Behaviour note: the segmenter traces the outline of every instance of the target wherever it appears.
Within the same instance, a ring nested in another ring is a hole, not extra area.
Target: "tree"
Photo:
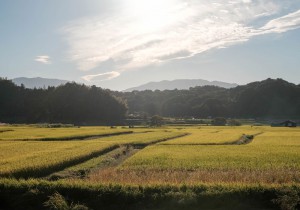
[[[233,126],[241,126],[241,122],[237,120],[233,119],[232,119],[228,121],[228,125]]]
[[[156,126],[157,127],[162,125],[163,123],[163,117],[162,117],[158,115],[155,115],[151,117],[150,124],[152,126]]]
[[[0,77],[0,122],[15,123],[38,123],[42,122],[51,123],[82,124],[92,124],[97,125],[104,124],[108,125],[121,123],[124,118],[127,111],[127,105],[124,100],[111,94],[111,92],[94,86],[91,87],[75,83],[69,83],[56,87],[49,87],[46,89],[28,89],[23,86],[17,86],[9,80],[1,79]]]
[[[224,118],[222,117],[218,117],[214,119],[213,118],[212,125],[217,126],[225,126],[227,122],[228,121]]]

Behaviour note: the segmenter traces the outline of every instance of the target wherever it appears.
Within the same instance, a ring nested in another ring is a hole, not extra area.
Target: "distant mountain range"
[[[229,83],[218,81],[210,81],[199,79],[177,79],[179,80],[174,80],[170,81],[166,80],[158,82],[150,82],[146,84],[140,86],[127,89],[122,92],[130,92],[136,90],[136,91],[151,90],[167,90],[180,89],[178,90],[185,89],[189,89],[190,87],[203,86],[216,86],[226,88],[233,88],[239,85],[234,83]]]
[[[56,87],[60,85],[65,84],[70,81],[65,80],[53,79],[43,78],[39,77],[33,78],[20,77],[18,78],[12,79],[12,82],[19,86],[22,84],[27,88],[32,88],[30,89],[37,88],[47,88],[48,86],[52,86]]]
[[[201,86],[216,86],[226,88],[233,88],[239,85],[234,83],[229,83],[218,81],[210,81],[199,79],[180,79],[176,80],[172,80],[172,81],[165,80],[157,82],[150,82],[146,84],[140,86],[127,89],[122,92],[130,92],[135,90],[139,91],[148,90],[170,90],[177,89],[179,90],[188,89],[192,87]],[[55,79],[43,78],[39,77],[31,78],[24,77],[20,77],[18,78],[12,79],[12,82],[19,86],[23,83],[26,88],[42,88],[50,86],[56,87],[60,85],[65,84],[71,81],[65,80]]]

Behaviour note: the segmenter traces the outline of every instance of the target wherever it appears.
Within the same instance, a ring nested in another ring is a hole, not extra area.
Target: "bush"
[[[52,210],[88,210],[88,208],[86,206],[78,204],[75,204],[71,203],[70,206],[63,196],[56,192],[51,196],[49,196],[49,200],[44,203],[44,206],[47,207]]]
[[[228,125],[233,126],[241,126],[241,122],[237,120],[233,119],[232,119],[228,121]]]
[[[284,189],[277,193],[277,199],[275,199],[271,200],[281,208],[279,209],[286,210],[291,210],[298,209],[297,207],[300,203],[300,198],[296,190],[290,189]]]
[[[162,126],[163,122],[163,117],[162,117],[158,115],[155,115],[151,117],[150,125],[152,126],[156,126],[157,127]]]
[[[225,126],[227,122],[227,120],[226,119],[222,117],[219,117],[212,120],[212,125],[217,126]]]

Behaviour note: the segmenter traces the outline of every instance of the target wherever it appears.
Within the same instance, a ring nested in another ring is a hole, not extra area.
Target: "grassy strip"
[[[253,185],[223,184],[215,184],[209,185],[205,184],[191,185],[154,185],[144,186],[122,185],[113,184],[109,185],[93,184],[75,181],[64,181],[50,182],[42,180],[26,180],[2,179],[0,182],[0,201],[2,209],[46,209],[44,203],[49,200],[49,196],[58,193],[66,198],[69,203],[79,203],[95,210],[100,209],[113,210],[117,209],[146,210],[165,210],[169,209],[176,210],[186,209],[190,210],[207,209],[247,209],[299,209],[300,185]]]
[[[88,160],[84,162],[77,165],[72,166],[62,171],[57,172],[53,174],[49,175],[48,179],[50,180],[54,180],[70,178],[82,178],[86,177],[91,171],[102,169],[101,170],[107,167],[111,167],[116,165],[128,156],[133,152],[133,148],[132,147],[124,146],[120,146],[120,147],[113,150],[105,154]]]
[[[55,137],[37,138],[27,138],[13,139],[16,141],[59,141],[76,140],[83,140],[87,139],[96,138],[106,137],[120,135],[128,134],[132,134],[134,132],[132,131],[123,131],[121,132],[116,132],[108,133],[98,134],[80,135],[73,136],[59,137]]]

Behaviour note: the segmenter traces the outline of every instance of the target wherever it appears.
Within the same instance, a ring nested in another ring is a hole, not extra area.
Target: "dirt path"
[[[120,145],[110,150],[97,156],[92,157],[86,161],[76,164],[79,165],[89,161],[92,159],[101,158],[98,163],[90,166],[86,168],[81,168],[77,170],[73,170],[69,169],[77,165],[73,165],[60,171],[53,173],[44,178],[51,180],[55,180],[69,178],[85,178],[91,173],[109,168],[116,167],[121,164],[127,159],[141,150],[148,146],[156,144],[162,142],[179,138],[190,134],[187,133],[183,133],[177,136],[158,140],[150,143],[144,144],[128,144]]]
[[[253,135],[248,135],[244,134],[239,140],[231,143],[231,144],[240,145],[248,144],[252,142],[256,136],[263,134],[263,132],[259,132],[261,133],[257,133]]]

